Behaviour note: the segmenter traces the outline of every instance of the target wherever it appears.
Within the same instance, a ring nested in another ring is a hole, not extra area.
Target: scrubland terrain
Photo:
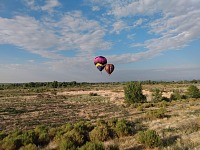
[[[176,150],[195,149],[200,149],[200,98],[189,98],[170,101],[171,94],[176,90],[180,91],[180,93],[185,93],[190,84],[165,84],[143,85],[143,93],[147,98],[147,102],[143,103],[127,104],[124,100],[124,84],[111,85],[101,85],[81,87],[61,88],[44,88],[8,89],[0,90],[0,145],[1,143],[0,149],[23,149],[25,145],[15,146],[7,148],[5,138],[17,131],[25,132],[34,130],[36,133],[36,129],[42,125],[48,128],[48,135],[54,128],[56,131],[64,129],[68,124],[75,125],[81,121],[85,123],[89,123],[91,128],[87,130],[90,132],[103,120],[103,124],[116,131],[117,136],[113,135],[107,138],[100,140],[106,149],[125,149],[129,150],[144,149],[172,149]],[[162,142],[159,146],[147,146],[138,139],[138,133],[141,131],[146,131],[148,130],[153,130],[157,133]],[[35,146],[37,147],[32,146],[32,149],[66,149],[59,146],[60,141],[56,139],[56,132],[45,142]],[[118,134],[119,133],[109,123],[114,120],[126,120],[126,124],[128,122],[130,128],[130,132]],[[168,99],[158,102],[152,102],[152,90],[156,88],[162,90],[162,96]],[[83,143],[76,147],[77,149],[87,141],[83,141]],[[92,135],[88,133],[89,139],[92,139]],[[195,84],[199,89],[200,85]],[[26,144],[31,147],[28,141]],[[65,133],[60,134],[65,136]]]

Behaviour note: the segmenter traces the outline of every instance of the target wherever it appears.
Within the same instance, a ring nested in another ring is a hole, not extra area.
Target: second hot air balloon
[[[110,75],[114,70],[114,65],[112,64],[106,64],[105,69],[106,72]]]

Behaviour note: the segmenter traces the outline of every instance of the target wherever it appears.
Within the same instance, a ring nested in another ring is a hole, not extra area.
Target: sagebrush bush
[[[139,131],[138,134],[138,138],[139,142],[143,144],[147,147],[149,148],[153,148],[157,147],[162,146],[162,141],[160,137],[155,130],[149,130],[145,131]]]
[[[144,106],[142,105],[140,106],[138,106],[137,109],[139,111],[143,111],[144,110]]]
[[[37,137],[37,144],[40,145],[44,145],[48,143],[49,143],[50,139],[48,132],[48,127],[44,125],[39,125],[41,126],[37,126],[34,130],[35,133]]]
[[[18,150],[38,150],[37,146],[34,144],[30,144],[20,147],[20,149]]]
[[[87,142],[87,143],[78,149],[79,150],[105,150],[105,149],[104,145],[100,142]]]
[[[160,91],[160,90],[156,88],[153,92],[152,97],[153,95],[153,100],[154,102],[158,102],[162,101],[162,91]]]
[[[110,131],[108,127],[109,126],[104,125],[102,126],[97,126],[89,133],[89,137],[91,141],[105,141],[109,139],[110,139]]]
[[[148,112],[147,112],[145,117],[150,120],[160,118],[164,118],[166,115],[166,109],[164,108],[159,108],[161,109],[151,110]]]
[[[60,140],[59,144],[59,148],[58,146],[59,150],[76,150],[76,146],[74,142],[69,138],[68,137],[66,138],[67,137],[62,137]]]
[[[116,122],[116,126],[114,130],[116,133],[118,137],[126,136],[130,134],[131,134],[131,127],[126,120],[122,119],[124,120],[119,120]]]
[[[146,101],[146,97],[147,96],[143,95],[142,90],[142,86],[140,82],[130,82],[124,87],[125,101],[128,103],[139,103],[144,102]]]
[[[7,135],[5,132],[0,132],[0,140],[3,140]]]
[[[7,136],[2,140],[2,148],[8,150],[13,150],[18,149],[22,146],[23,146],[21,137],[19,136],[23,133],[22,132],[17,130]]]
[[[182,99],[182,96],[178,90],[176,90],[172,93],[174,94],[171,94],[170,99],[173,100],[178,100]]]
[[[190,85],[187,90],[187,93],[186,93],[189,98],[200,98],[200,92],[198,88],[194,85]]]

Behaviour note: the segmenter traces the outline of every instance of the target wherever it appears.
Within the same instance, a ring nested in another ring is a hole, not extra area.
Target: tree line
[[[29,88],[36,88],[40,87],[53,88],[62,88],[71,87],[84,86],[101,85],[106,85],[110,84],[115,85],[120,85],[118,84],[126,85],[127,82],[100,82],[96,83],[88,82],[75,82],[77,81],[63,82],[53,81],[51,82],[37,82],[19,83],[0,83],[0,90],[7,89],[24,88],[24,89]],[[150,84],[148,85],[157,84],[192,84],[200,84],[200,80],[190,80],[172,81],[158,81],[147,80],[143,81],[138,81],[142,84]],[[131,81],[134,82],[139,82],[137,81]]]

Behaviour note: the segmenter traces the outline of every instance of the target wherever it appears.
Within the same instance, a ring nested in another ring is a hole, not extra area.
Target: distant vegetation
[[[24,88],[33,88],[42,87],[55,88],[59,88],[72,87],[85,86],[90,85],[88,86],[95,85],[108,85],[112,84],[114,85],[125,84],[128,82],[102,82],[98,83],[80,82],[73,81],[69,82],[62,82],[54,81],[52,82],[38,82],[20,83],[0,83],[0,89],[7,89]],[[154,81],[149,80],[145,81],[141,81],[139,82],[143,85],[144,84],[150,85],[159,84],[200,84],[200,80],[195,80],[187,81],[189,80],[177,81]],[[136,80],[135,82],[137,82]]]

